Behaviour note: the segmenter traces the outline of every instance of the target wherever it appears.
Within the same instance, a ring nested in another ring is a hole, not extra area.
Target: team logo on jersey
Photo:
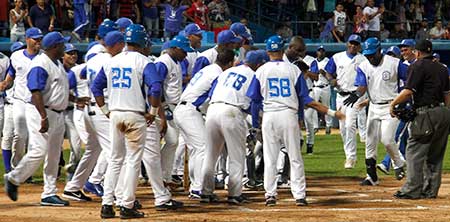
[[[127,31],[126,34],[126,36],[131,36],[132,34],[132,32],[131,31]]]
[[[341,65],[341,66],[338,67],[339,69],[343,69],[345,67]]]
[[[19,66],[16,68],[18,72],[19,71],[23,69],[21,68],[23,67]]]
[[[388,71],[384,71],[382,74],[382,79],[385,81],[389,80],[391,77],[391,73]]]

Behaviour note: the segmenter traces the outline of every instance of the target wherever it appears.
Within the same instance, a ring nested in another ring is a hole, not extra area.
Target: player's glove
[[[395,105],[393,111],[392,111],[397,118],[405,122],[411,121],[415,118],[416,114],[415,110],[413,108],[412,104],[409,102],[406,102],[402,103]]]
[[[361,95],[357,92],[352,92],[347,99],[346,98],[343,103],[346,107],[347,106],[353,107],[353,106],[360,97]]]

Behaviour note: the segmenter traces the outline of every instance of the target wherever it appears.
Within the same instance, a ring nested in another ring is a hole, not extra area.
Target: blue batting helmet
[[[376,53],[377,51],[381,46],[381,42],[375,37],[370,37],[372,38],[368,38],[364,43],[362,49],[363,47],[363,51],[362,54],[365,55],[371,55]]]
[[[391,53],[395,55],[396,56],[400,56],[401,52],[399,47],[395,46],[392,46],[388,48],[386,52],[386,54],[390,55],[389,54]]]
[[[132,24],[126,28],[125,33],[125,42],[128,43],[134,43],[138,45],[143,48],[146,47],[147,41],[148,41],[147,36],[146,30],[145,30],[144,26],[143,26],[139,24]]]
[[[266,50],[269,51],[281,51],[283,49],[284,45],[284,41],[282,37],[278,35],[276,35],[269,37],[266,41]]]
[[[98,33],[97,34],[99,37],[104,38],[108,32],[118,30],[118,27],[115,22],[108,19],[105,19],[100,25],[98,29]]]

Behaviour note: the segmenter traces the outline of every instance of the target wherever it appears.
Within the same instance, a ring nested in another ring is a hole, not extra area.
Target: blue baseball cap
[[[267,56],[267,52],[263,50],[254,50],[246,53],[245,62],[245,63],[252,64],[259,64],[264,63],[270,60],[268,54]]]
[[[204,32],[203,31],[197,24],[193,23],[190,23],[192,24],[188,24],[182,32],[184,32],[184,34],[182,33],[180,33],[186,36],[193,35],[200,35]]]
[[[30,27],[32,28],[27,29],[25,33],[26,38],[31,38],[36,39],[41,38],[43,37],[43,33],[42,32],[39,28],[34,27]]]
[[[124,36],[120,31],[111,31],[104,37],[104,41],[106,46],[111,47],[118,43],[124,42],[125,41]]]
[[[391,53],[395,55],[396,56],[400,56],[401,52],[400,48],[396,46],[392,46],[390,47],[386,50],[386,54]]]
[[[361,43],[361,38],[360,36],[356,34],[351,34],[353,35],[350,35],[347,41],[348,42],[355,42],[359,44]]]
[[[381,50],[381,54],[385,55],[387,53],[387,49],[386,48],[382,48]]]
[[[74,45],[70,43],[66,43],[65,45],[65,49],[64,52],[67,53],[73,51],[78,51]]]
[[[325,47],[322,45],[320,45],[317,49],[317,51],[322,50],[326,51],[325,50]]]
[[[170,41],[168,41],[164,43],[161,48],[161,51],[165,50],[169,48],[170,48]]]
[[[115,22],[112,21],[108,19],[105,19],[99,26],[97,34],[100,38],[104,38],[108,32],[118,30],[118,27]]]
[[[238,43],[242,41],[242,39],[236,35],[233,31],[229,30],[224,30],[219,33],[217,39],[218,44],[234,43]]]
[[[230,27],[230,30],[234,32],[237,35],[241,36],[246,39],[248,40],[252,40],[252,37],[250,32],[248,28],[243,24],[239,22],[235,22],[237,23],[233,23]]]
[[[403,39],[399,45],[398,46],[399,48],[406,47],[415,47],[415,40],[413,39]]]
[[[131,19],[124,17],[120,17],[122,18],[117,19],[115,23],[118,27],[120,29],[124,29],[128,27],[129,25],[133,24],[133,21]]]
[[[434,53],[431,55],[435,58],[440,59],[440,54],[436,53]]]
[[[70,38],[68,37],[64,37],[60,32],[54,31],[49,33],[48,33],[43,37],[42,41],[42,45],[44,49],[46,49],[58,44],[64,43],[68,42]]]
[[[175,47],[177,47],[181,49],[186,52],[194,52],[194,50],[190,45],[190,41],[185,36],[181,35],[177,35],[170,41],[169,42],[169,46],[170,48]]]
[[[19,42],[15,42],[11,45],[10,49],[11,53],[12,53],[18,50],[25,48],[26,46],[23,42],[17,41]]]
[[[368,38],[364,43],[362,48],[363,48],[362,54],[365,55],[371,55],[376,53],[377,51],[381,46],[381,44],[377,37],[370,37],[372,38]]]
[[[275,51],[279,51],[283,50],[284,45],[285,43],[282,37],[278,35],[276,35],[269,37],[266,41],[266,50],[269,51],[273,52]]]

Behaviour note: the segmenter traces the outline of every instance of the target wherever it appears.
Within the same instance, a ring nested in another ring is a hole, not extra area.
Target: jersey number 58
[[[291,96],[290,82],[288,78],[268,78],[269,96],[272,97],[279,97],[279,96],[283,97],[287,97]]]

